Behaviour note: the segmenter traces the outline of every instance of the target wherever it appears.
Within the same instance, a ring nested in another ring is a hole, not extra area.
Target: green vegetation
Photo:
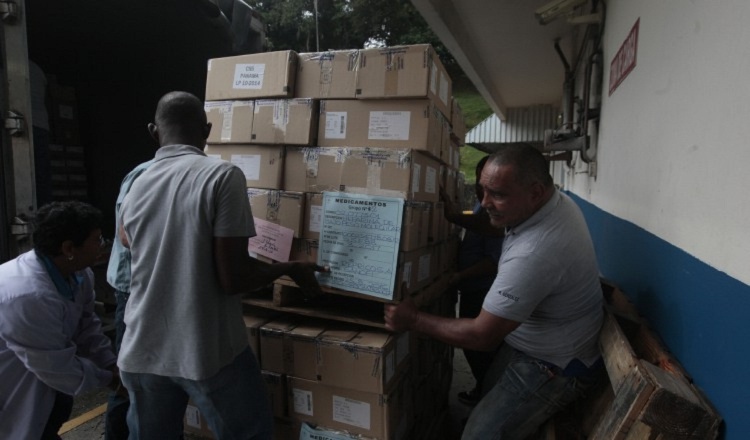
[[[453,89],[453,94],[461,107],[464,115],[464,118],[468,131],[492,114],[492,110],[470,82],[464,76],[460,76],[454,80]],[[461,148],[461,155],[460,160],[461,164],[460,171],[464,173],[467,183],[475,183],[475,167],[480,158],[487,154],[470,146],[467,145]]]

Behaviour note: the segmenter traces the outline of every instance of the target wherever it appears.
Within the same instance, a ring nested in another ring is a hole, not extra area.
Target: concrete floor
[[[463,424],[463,420],[468,417],[471,409],[456,399],[458,392],[471,389],[474,385],[474,381],[465,358],[461,350],[455,350],[453,379],[450,394],[449,406],[450,412],[450,435],[448,440],[459,439]],[[104,438],[104,415],[99,415],[65,433],[61,436],[63,440],[98,440]],[[71,420],[75,420],[78,416],[90,415],[92,411],[106,404],[108,394],[106,390],[99,390],[76,398]],[[185,439],[197,439],[202,438],[188,434]]]

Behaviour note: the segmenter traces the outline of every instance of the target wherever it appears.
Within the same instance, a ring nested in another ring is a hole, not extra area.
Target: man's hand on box
[[[287,274],[297,285],[302,290],[304,295],[309,298],[313,298],[323,294],[314,272],[329,272],[329,268],[309,262],[295,261],[297,262],[290,262],[289,272]]]
[[[386,328],[391,331],[398,332],[408,331],[416,324],[419,318],[419,313],[417,308],[413,301],[408,299],[398,304],[386,304],[384,307],[384,317]]]

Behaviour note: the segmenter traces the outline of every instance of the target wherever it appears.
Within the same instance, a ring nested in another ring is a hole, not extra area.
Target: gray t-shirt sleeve
[[[214,237],[240,237],[244,236],[251,237],[256,235],[250,206],[246,191],[246,179],[240,168],[231,165],[219,185],[215,200],[216,214],[213,233]]]
[[[505,259],[501,257],[497,275],[484,301],[483,308],[493,315],[519,322],[524,322],[530,317],[542,300],[552,293],[554,286],[560,281],[555,278],[558,271],[549,269],[552,263],[546,259],[538,255],[530,253],[525,253]]]

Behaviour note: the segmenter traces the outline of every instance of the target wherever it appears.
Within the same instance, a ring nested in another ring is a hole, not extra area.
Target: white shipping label
[[[199,429],[201,428],[201,423],[199,410],[195,406],[187,405],[185,413],[185,419],[188,426]]]
[[[310,232],[321,232],[321,226],[322,214],[323,210],[322,206],[311,206],[310,211],[309,226]]]
[[[432,167],[427,166],[425,176],[425,191],[430,194],[436,194],[438,185],[437,182],[437,178],[438,170]]]
[[[424,254],[419,259],[418,274],[417,278],[420,282],[426,279],[430,276],[431,256],[430,254]]]
[[[325,133],[324,135],[326,139],[346,139],[347,117],[347,112],[326,112],[325,123]]]
[[[371,422],[370,413],[370,405],[369,403],[334,395],[333,398],[333,420],[339,422],[359,427],[365,429],[370,429]]]
[[[236,64],[234,77],[233,88],[236,89],[262,89],[263,85],[265,66],[265,64]]]
[[[368,140],[388,140],[392,141],[409,140],[410,122],[410,116],[411,112],[405,111],[372,111],[369,116],[368,135]]]
[[[293,388],[293,409],[295,413],[301,414],[309,416],[314,416],[313,399],[312,392],[307,390]]]
[[[260,173],[261,155],[231,155],[230,162],[239,167],[245,175],[247,180],[260,180]]]
[[[412,194],[416,194],[420,191],[421,169],[420,164],[414,163],[412,167],[413,172],[412,175]]]

